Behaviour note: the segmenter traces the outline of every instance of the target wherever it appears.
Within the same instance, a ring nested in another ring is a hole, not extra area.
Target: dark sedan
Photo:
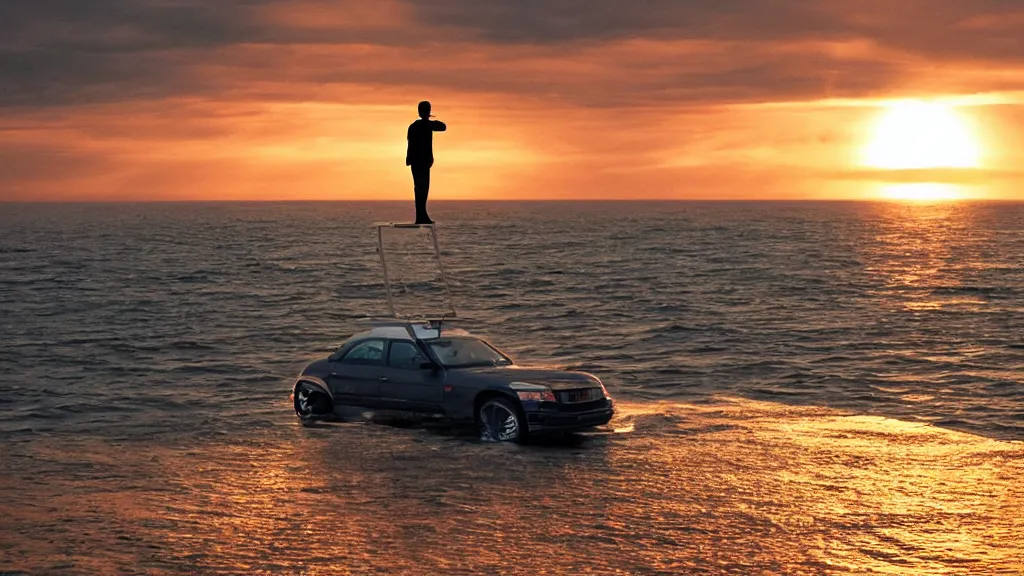
[[[377,327],[351,337],[332,355],[307,366],[294,384],[292,396],[296,413],[304,424],[333,417],[338,406],[350,406],[443,415],[458,423],[477,424],[484,438],[499,441],[521,441],[530,435],[554,432],[571,432],[606,424],[613,416],[613,402],[603,384],[596,376],[584,372],[523,368],[485,341],[460,329],[442,328],[435,324],[396,324]]]

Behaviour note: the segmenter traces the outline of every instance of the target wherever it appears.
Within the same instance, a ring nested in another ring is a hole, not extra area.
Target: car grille
[[[561,403],[572,404],[587,402],[603,399],[604,394],[601,388],[589,388],[563,391],[558,391],[558,399]]]
[[[608,406],[606,399],[602,398],[602,399],[593,401],[568,404],[558,404],[558,411],[564,413],[580,413],[606,409]]]

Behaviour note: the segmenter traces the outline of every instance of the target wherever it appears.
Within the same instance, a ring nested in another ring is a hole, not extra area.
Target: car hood
[[[321,359],[312,362],[306,366],[301,375],[307,375],[314,376],[325,379],[330,372],[330,362],[326,359]]]
[[[508,382],[526,382],[546,385],[553,389],[568,389],[590,387],[597,387],[599,381],[592,375],[583,372],[556,370],[554,369],[508,366],[504,367],[477,367],[452,370],[462,373],[504,380]]]

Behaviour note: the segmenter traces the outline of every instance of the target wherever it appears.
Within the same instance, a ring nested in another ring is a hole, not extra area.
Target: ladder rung
[[[390,255],[401,256],[423,256],[438,257],[438,254],[432,251],[403,252],[399,252],[389,252]]]
[[[434,224],[419,224],[413,223],[391,222],[375,222],[372,226],[376,228],[423,228],[430,229],[434,228]]]

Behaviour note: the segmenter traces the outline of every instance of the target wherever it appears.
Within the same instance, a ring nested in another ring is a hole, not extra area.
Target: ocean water
[[[297,425],[288,402],[289,385],[305,362],[324,355],[387,306],[371,222],[408,219],[412,208],[403,203],[282,203],[91,205],[0,204],[0,573],[59,574],[729,574],[1024,574],[1024,236],[1024,204],[764,203],[452,203],[432,206],[455,307],[468,325],[520,361],[580,368],[601,376],[618,402],[619,414],[606,429],[541,446],[491,445],[433,422],[368,413],[309,429]]]

